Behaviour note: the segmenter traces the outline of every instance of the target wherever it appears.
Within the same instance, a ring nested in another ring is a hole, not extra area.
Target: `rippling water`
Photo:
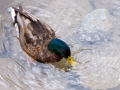
[[[120,14],[119,9],[120,11],[120,2],[117,0],[73,0],[49,0],[51,1],[45,0],[25,0],[17,1],[13,0],[9,1],[5,0],[3,4],[7,4],[7,6],[0,10],[1,27],[0,34],[0,54],[1,60],[0,67],[0,86],[2,90],[60,90],[116,90],[120,89],[120,63],[119,65],[120,59],[120,47],[119,49],[120,43],[119,39],[120,37],[120,30],[119,25],[120,17],[119,19]],[[15,29],[12,25],[12,21],[10,15],[10,6],[17,6],[21,3],[23,5],[24,9],[28,11],[34,15],[40,20],[45,22],[51,26],[55,31],[57,36],[61,39],[67,42],[71,48],[73,57],[80,63],[69,72],[65,72],[66,64],[65,59],[60,62],[52,64],[43,64],[38,62],[36,66],[32,65],[30,69],[26,63],[26,59],[17,39],[18,38],[12,37],[16,35]]]

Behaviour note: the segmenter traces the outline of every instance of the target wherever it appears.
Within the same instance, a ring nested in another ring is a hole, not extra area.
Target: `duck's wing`
[[[33,47],[40,46],[47,46],[48,43],[47,42],[51,41],[54,37],[55,39],[55,34],[53,30],[46,24],[42,22],[37,19],[31,14],[28,12],[24,10],[23,9],[21,5],[20,4],[19,8],[12,7],[12,8],[15,13],[14,17],[13,15],[12,17],[14,21],[17,25],[15,26],[18,26],[19,34],[19,38],[21,43],[24,43],[26,40],[26,44],[27,43],[33,46]]]

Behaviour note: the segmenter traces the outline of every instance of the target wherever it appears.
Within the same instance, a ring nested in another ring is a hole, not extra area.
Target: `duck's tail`
[[[28,12],[24,10],[23,9],[21,5],[17,8],[15,7],[11,7],[11,15],[14,22],[14,25],[16,29],[17,34],[17,38],[18,36],[22,41],[23,39],[23,38],[25,31],[25,30],[30,31],[26,29],[28,29],[29,22],[30,24],[32,20],[33,21],[37,21],[37,19],[32,15]]]
[[[24,42],[25,38],[24,40],[25,29],[26,31],[28,28],[27,27],[30,22],[31,22],[27,16],[28,13],[25,14],[25,10],[23,10],[21,4],[18,8],[12,7],[11,8],[11,15],[14,22],[14,25],[16,29],[16,35],[19,39],[21,43]],[[28,31],[29,31],[30,30],[28,30]]]
[[[14,9],[11,7],[11,16],[14,23],[14,25],[16,29],[16,33],[18,38],[19,38],[19,32],[18,23],[17,25],[16,21],[15,17],[16,19],[16,14]]]

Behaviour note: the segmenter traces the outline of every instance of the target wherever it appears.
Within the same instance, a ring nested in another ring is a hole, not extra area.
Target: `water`
[[[119,39],[120,37],[119,25],[120,17],[119,19],[120,14],[119,9],[120,11],[120,1],[118,0],[73,0],[59,0],[61,1],[55,0],[35,0],[37,1],[31,0],[32,1],[26,0],[17,1],[13,0],[9,1],[5,0],[6,1],[1,1],[4,5],[1,4],[2,9],[0,11],[1,26],[0,45],[0,62],[1,60],[0,67],[0,86],[2,90],[17,90],[116,90],[120,89],[120,63],[119,65],[120,59],[120,47],[119,49],[120,43]],[[45,64],[39,63],[35,66],[33,65],[29,68],[26,62],[25,56],[19,44],[19,42],[16,37],[12,37],[16,35],[15,29],[12,25],[12,21],[10,16],[9,7],[13,5],[13,6],[17,6],[21,3],[23,5],[24,9],[28,11],[34,15],[40,20],[45,22],[51,26],[55,30],[57,37],[65,41],[70,47],[72,51],[72,55],[79,64],[75,67],[69,72],[65,72],[66,64],[65,60],[54,64]],[[3,6],[6,5],[6,7]]]

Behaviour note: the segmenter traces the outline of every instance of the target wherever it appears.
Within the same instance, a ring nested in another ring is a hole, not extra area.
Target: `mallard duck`
[[[62,58],[66,58],[67,61],[71,66],[76,64],[75,60],[71,57],[71,52],[69,46],[63,41],[57,38],[56,39],[55,33],[52,28],[48,25],[46,23],[42,22],[36,18],[31,14],[23,9],[21,5],[18,8],[12,7],[11,12],[12,18],[15,24],[13,25],[16,27],[17,35],[18,38],[21,46],[24,52],[35,60],[39,62],[45,63],[46,62],[57,62],[61,60]],[[27,60],[28,64],[35,64],[32,60],[28,59]]]

